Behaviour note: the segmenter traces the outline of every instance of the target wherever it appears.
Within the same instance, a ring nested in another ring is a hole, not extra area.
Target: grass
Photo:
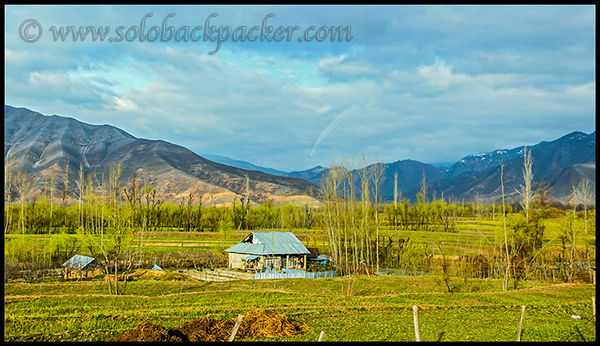
[[[325,332],[325,341],[414,341],[412,305],[418,304],[421,341],[515,341],[521,305],[527,305],[522,334],[522,341],[594,341],[596,337],[590,297],[595,296],[595,286],[587,284],[553,284],[548,282],[524,281],[519,290],[501,291],[502,279],[470,279],[467,283],[453,277],[451,284],[457,290],[449,295],[439,277],[430,275],[409,277],[384,276],[278,280],[251,280],[222,283],[181,281],[136,281],[128,283],[126,296],[110,296],[106,283],[99,281],[69,282],[5,283],[5,341],[107,341],[146,321],[170,328],[209,315],[225,318],[232,318],[256,309],[272,309],[311,328],[301,336],[291,340],[316,341],[321,330]],[[458,232],[423,231],[398,231],[382,227],[379,235],[393,235],[395,243],[400,236],[420,246],[440,247],[446,255],[490,253],[491,244],[502,244],[502,220],[463,219],[457,223]],[[176,251],[220,251],[239,242],[249,231],[230,231],[226,240],[219,232],[192,232],[158,231],[144,235],[145,250],[154,253],[164,253]],[[25,255],[37,258],[50,258],[50,253],[56,246],[67,249],[76,235],[5,235],[5,261]],[[328,252],[323,230],[293,229],[294,234],[308,247],[318,247],[322,253]],[[549,250],[560,246],[558,238],[564,227],[564,219],[546,220],[546,242]],[[579,248],[590,246],[595,261],[595,231],[585,236],[582,231],[576,242]],[[75,253],[87,254],[84,242],[78,241]],[[135,237],[132,245],[139,246],[139,238]],[[570,315],[579,315],[582,319],[573,319]]]
[[[209,315],[224,318],[232,318],[256,309],[271,309],[311,328],[301,336],[290,340],[315,341],[323,330],[327,341],[414,341],[412,305],[418,304],[421,341],[515,341],[521,305],[527,305],[524,322],[522,341],[595,341],[595,323],[592,318],[591,297],[595,295],[595,286],[580,284],[551,285],[547,283],[526,282],[525,288],[516,291],[500,292],[501,280],[472,280],[471,286],[478,289],[451,294],[443,293],[433,276],[418,277],[373,276],[369,277],[277,280],[247,280],[223,283],[209,282],[139,281],[129,282],[125,296],[109,296],[105,283],[97,281],[77,282],[11,283],[5,285],[5,341],[105,341],[133,328],[144,320],[170,328]],[[571,314],[581,315],[581,320],[571,319]]]

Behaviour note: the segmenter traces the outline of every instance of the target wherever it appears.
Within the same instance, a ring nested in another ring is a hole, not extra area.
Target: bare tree
[[[188,232],[192,230],[192,209],[194,197],[194,193],[192,192],[190,192],[188,196],[188,200],[187,207],[188,211],[187,212],[186,231],[188,231]]]
[[[55,169],[52,165],[49,170],[50,170],[49,175],[49,180],[50,200],[50,228],[52,227],[53,217],[53,194],[54,188],[56,181],[57,174]]]
[[[321,185],[320,183],[322,198],[324,203],[325,209],[324,227],[327,233],[329,241],[330,252],[331,252],[333,261],[338,263],[339,259],[337,248],[338,243],[335,238],[335,219],[336,221],[335,209],[339,199],[338,190],[340,175],[340,168],[332,163],[327,173],[322,178]]]
[[[63,184],[64,185],[62,190],[61,191],[60,195],[62,202],[62,206],[64,210],[64,223],[66,226],[67,222],[67,218],[66,205],[69,192],[69,171],[70,161],[67,157],[66,161],[65,170],[65,176]]]
[[[380,264],[379,255],[379,225],[378,210],[380,195],[379,197],[380,189],[382,184],[385,179],[385,165],[381,163],[376,163],[370,166],[370,175],[373,182],[373,186],[375,209],[375,214],[376,236],[376,273],[378,273]],[[375,157],[375,162],[378,159]]]
[[[240,230],[248,214],[250,205],[249,192],[249,177],[246,173],[245,178],[245,194],[243,198],[242,200],[241,198],[241,209],[240,222],[238,226],[238,230]],[[282,218],[282,229],[283,227],[283,216]]]
[[[4,183],[5,203],[5,220],[4,229],[5,235],[10,232],[12,224],[12,204],[14,191],[15,181],[15,174],[14,170],[16,161],[11,154],[5,161],[5,179]]]
[[[588,236],[588,214],[587,212],[590,207],[595,205],[595,197],[594,192],[591,186],[589,178],[583,176],[582,178],[577,186],[573,186],[573,202],[576,204],[581,204],[584,209],[585,233]]]
[[[508,247],[509,247],[507,234],[506,223],[506,214],[505,201],[504,184],[503,180],[504,162],[499,166],[501,166],[501,183],[502,203],[503,223],[503,227],[505,242],[506,255],[507,265],[504,278],[503,285],[503,290],[507,290],[508,286],[509,270],[510,270],[511,260]]]
[[[84,177],[83,163],[80,163],[79,174],[79,179],[75,181],[78,188],[78,193],[79,215],[79,227],[83,227],[83,215],[82,204],[82,200],[84,193],[85,188]]]
[[[531,154],[531,150],[528,151],[526,146],[524,150],[523,162],[524,160],[523,176],[525,185],[521,185],[521,190],[515,190],[522,196],[523,200],[521,203],[525,211],[526,217],[526,221],[529,222],[529,213],[530,205],[533,199],[534,193],[532,186],[533,175],[532,168],[533,160]]]
[[[423,169],[423,173],[422,178],[420,184],[421,187],[420,192],[422,193],[423,197],[423,202],[424,204],[427,203],[427,199],[428,185],[426,182],[426,176],[424,171]]]
[[[25,205],[29,200],[34,190],[34,186],[31,177],[27,175],[24,171],[17,174],[14,186],[19,196],[19,200],[21,207],[19,222],[19,227],[21,234],[25,234]]]
[[[130,227],[134,227],[136,222],[136,218],[138,210],[141,205],[141,192],[142,192],[140,184],[138,181],[138,173],[134,170],[131,175],[130,180],[129,188],[125,187],[123,189],[124,193],[129,204],[132,210],[131,214],[130,223]]]

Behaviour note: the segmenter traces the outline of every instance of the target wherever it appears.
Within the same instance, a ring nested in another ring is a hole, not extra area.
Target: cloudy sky
[[[199,154],[221,155],[284,171],[302,170],[345,158],[377,157],[381,163],[409,159],[430,163],[459,161],[465,155],[553,140],[573,131],[595,132],[595,6],[152,6],[5,6],[5,103],[15,107],[25,107],[47,115],[64,115],[92,124],[111,124],[141,138],[165,140],[186,147]],[[109,29],[105,37],[61,38],[69,26]],[[345,29],[344,35],[326,36],[332,27]]]

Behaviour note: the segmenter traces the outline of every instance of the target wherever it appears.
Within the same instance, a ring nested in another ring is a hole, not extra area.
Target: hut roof
[[[82,270],[90,264],[95,261],[95,258],[87,256],[81,255],[74,255],[74,256],[64,263],[63,262],[63,266],[68,267],[73,269]]]
[[[292,232],[252,232],[241,242],[223,251],[227,252],[254,255],[289,255],[310,254],[310,252]]]

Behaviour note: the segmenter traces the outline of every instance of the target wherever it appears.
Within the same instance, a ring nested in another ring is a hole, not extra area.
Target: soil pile
[[[236,318],[225,320],[220,320],[209,317],[206,317],[201,319],[184,323],[181,327],[167,330],[166,328],[146,322],[141,323],[134,329],[129,331],[117,338],[109,341],[151,341],[174,342],[189,341],[193,342],[220,341],[227,341],[233,329]],[[295,337],[309,328],[296,322],[289,321],[286,316],[278,314],[270,310],[255,310],[244,316],[241,324],[234,340],[279,337]]]
[[[299,323],[288,320],[286,316],[278,314],[276,312],[269,310],[256,310],[245,315],[238,331],[236,335],[236,339],[251,339],[260,338],[283,337],[293,337],[297,336],[304,331],[308,329],[308,327],[300,325]],[[235,324],[235,319],[232,320]]]
[[[201,319],[185,323],[180,327],[176,329],[186,336],[189,341],[194,342],[203,342],[207,341],[211,342],[218,341],[227,341],[233,329],[235,320],[228,320],[224,321],[207,317]]]
[[[142,322],[135,328],[116,338],[110,341],[137,341],[160,342],[176,342],[187,341],[187,338],[177,330],[168,330],[164,327],[147,322]]]

